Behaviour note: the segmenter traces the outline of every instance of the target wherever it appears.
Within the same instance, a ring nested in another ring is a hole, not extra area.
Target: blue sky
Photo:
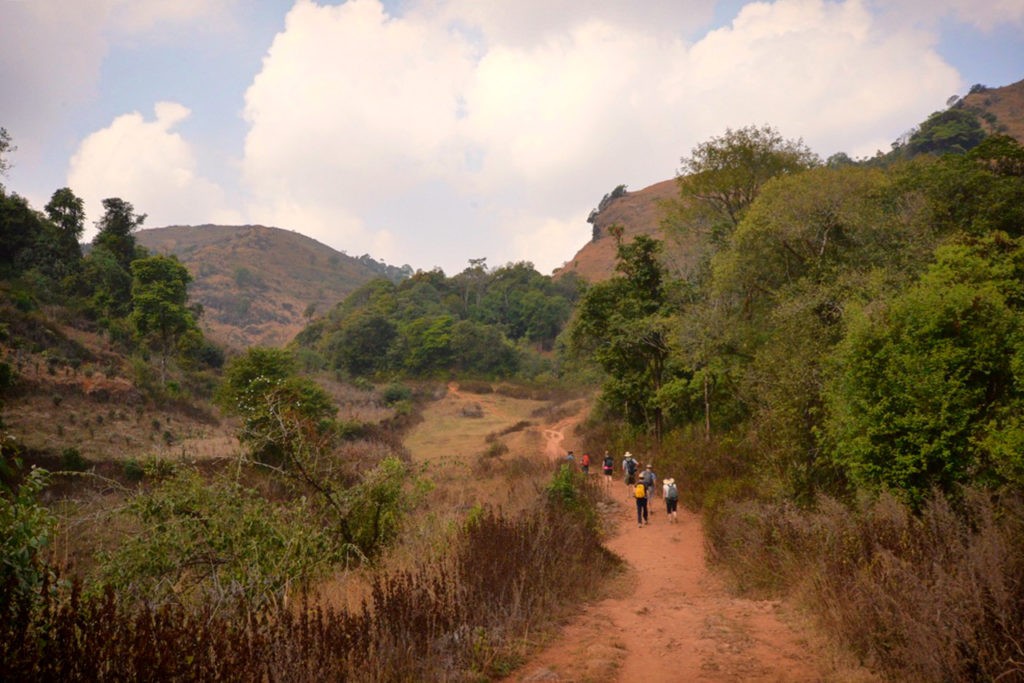
[[[477,0],[350,0],[346,3],[306,0],[0,0],[0,122],[18,147],[4,185],[42,207],[58,187],[68,186],[87,201],[90,239],[103,197],[119,196],[147,215],[145,227],[206,223],[271,225],[301,232],[346,253],[455,274],[472,258],[486,257],[491,266],[528,259],[546,273],[574,255],[591,236],[586,217],[604,194],[621,183],[633,191],[672,177],[694,146],[731,128],[769,123],[789,138],[800,138],[823,157],[839,152],[868,157],[977,82],[994,88],[1024,79],[1024,0],[824,0],[624,2],[617,0],[526,0],[481,3]]]

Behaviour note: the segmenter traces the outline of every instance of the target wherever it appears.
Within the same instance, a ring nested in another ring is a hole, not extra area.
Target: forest
[[[397,571],[387,558],[411,527],[408,514],[436,483],[412,465],[402,439],[433,391],[452,379],[541,396],[593,396],[592,409],[577,435],[589,452],[642,452],[678,477],[684,504],[702,515],[711,560],[743,594],[788,596],[806,606],[829,635],[887,679],[900,680],[1012,680],[1024,676],[1024,310],[1024,148],[1010,136],[984,133],[975,115],[954,108],[933,115],[888,154],[855,161],[840,153],[826,160],[767,125],[728,130],[682,157],[677,197],[663,206],[662,235],[625,239],[621,225],[611,231],[618,248],[615,275],[601,283],[540,275],[528,262],[489,268],[482,258],[457,275],[419,271],[400,281],[372,280],[311,324],[286,348],[251,348],[232,356],[202,336],[201,308],[188,300],[189,273],[175,258],[148,254],[131,235],[146,219],[122,199],[107,199],[99,233],[83,256],[83,202],[62,187],[41,212],[0,185],[0,273],[4,303],[0,397],[18,394],[20,349],[46,348],[54,365],[76,369],[96,358],[46,320],[93,330],[123,353],[149,403],[208,402],[236,425],[240,451],[214,470],[155,460],[135,464],[143,487],[126,498],[127,534],[92,560],[87,576],[65,576],[47,551],[61,526],[44,493],[63,474],[28,465],[33,457],[4,429],[0,525],[3,529],[3,673],[87,680],[156,671],[185,679],[337,676],[356,679],[491,678],[507,672],[519,658],[498,645],[542,622],[546,611],[582,598],[568,581],[551,581],[570,567],[617,567],[600,547],[599,492],[564,468],[545,469],[538,497],[515,516],[477,506],[450,526],[423,557]],[[295,608],[294,600],[332,572],[358,567],[368,572],[369,597],[360,609]],[[155,637],[206,653],[185,664],[161,655]],[[351,404],[375,405],[375,418],[338,417],[339,391]],[[270,639],[290,644],[268,659],[257,652]],[[695,245],[684,260],[665,258],[674,244]],[[516,586],[537,581],[547,588],[526,599]],[[62,452],[59,470],[74,471],[74,449]],[[79,655],[95,647],[106,653],[90,665]],[[0,160],[13,146],[0,128]],[[359,655],[378,654],[372,669]]]

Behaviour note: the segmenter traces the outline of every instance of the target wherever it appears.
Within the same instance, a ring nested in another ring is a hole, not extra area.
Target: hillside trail
[[[543,681],[645,681],[653,683],[693,681],[862,681],[876,680],[863,671],[838,671],[825,646],[798,629],[799,616],[780,601],[747,599],[731,595],[721,579],[705,566],[704,537],[699,515],[680,509],[677,523],[668,523],[662,496],[653,499],[650,524],[638,529],[634,502],[619,474],[611,484],[609,512],[615,521],[606,546],[629,565],[624,577],[613,579],[612,596],[582,607],[550,644],[504,681],[511,683]],[[553,458],[563,458],[570,447],[565,437],[577,418],[568,418],[545,429],[546,452]],[[581,577],[596,588],[603,579],[599,576]]]

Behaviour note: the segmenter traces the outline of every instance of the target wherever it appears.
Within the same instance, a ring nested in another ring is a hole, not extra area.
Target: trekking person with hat
[[[624,458],[622,464],[622,469],[625,476],[625,482],[630,493],[632,496],[632,487],[637,481],[637,471],[640,465],[629,451],[625,451]]]

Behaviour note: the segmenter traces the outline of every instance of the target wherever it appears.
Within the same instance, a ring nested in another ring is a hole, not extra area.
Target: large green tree
[[[849,332],[835,355],[836,375],[828,393],[829,417],[828,428],[833,456],[859,484],[873,488],[888,487],[917,504],[934,486],[949,492],[959,483],[1009,481],[1024,485],[1024,376],[1024,244],[998,232],[988,237],[940,247],[935,265],[915,285],[886,304],[869,306],[850,316]]]
[[[628,244],[621,241],[621,232],[617,232],[618,250],[617,276],[591,287],[583,296],[569,334],[569,343],[574,353],[591,357],[601,366],[607,377],[603,387],[602,401],[630,425],[644,428],[660,440],[664,425],[663,404],[657,400],[659,392],[670,377],[669,361],[671,354],[671,306],[667,291],[675,285],[666,282],[666,272],[660,260],[662,242],[641,234]]]
[[[186,268],[173,256],[154,256],[135,260],[131,263],[132,281],[130,322],[135,333],[140,340],[158,351],[160,355],[161,383],[166,382],[168,356],[185,333],[199,330],[193,312],[188,305],[188,285],[192,279]]]
[[[679,175],[680,201],[676,208],[683,229],[705,229],[714,241],[724,239],[733,231],[766,182],[775,177],[795,174],[820,164],[820,159],[800,140],[788,140],[770,126],[749,126],[735,130],[727,129],[725,134],[702,143],[693,149],[690,156],[682,158]]]

